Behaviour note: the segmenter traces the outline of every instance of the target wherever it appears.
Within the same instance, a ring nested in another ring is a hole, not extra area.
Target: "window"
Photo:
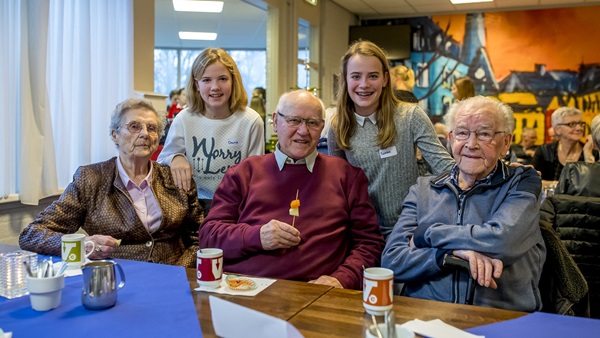
[[[154,92],[161,93],[167,95],[174,89],[185,87],[187,83],[194,60],[203,50],[172,49],[155,49],[154,56],[155,67],[154,74]],[[250,98],[254,88],[259,87],[266,87],[266,50],[227,50],[234,60],[240,72],[245,89]]]

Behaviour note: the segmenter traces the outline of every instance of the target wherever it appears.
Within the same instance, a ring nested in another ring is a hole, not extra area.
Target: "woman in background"
[[[390,69],[391,75],[391,79],[394,89],[394,93],[399,100],[405,102],[414,103],[418,103],[418,99],[412,92],[414,88],[415,84],[415,76],[413,70],[403,65],[399,65]]]
[[[474,97],[476,95],[474,85],[472,81],[469,76],[465,76],[455,79],[455,80],[451,88],[451,92],[455,99],[455,100],[459,101],[470,97]]]
[[[264,154],[264,124],[259,114],[247,106],[248,98],[243,86],[241,75],[234,61],[228,53],[219,48],[206,48],[194,61],[186,88],[188,96],[188,108],[181,111],[171,126],[163,149],[157,161],[170,166],[176,185],[187,190],[191,185],[192,177],[198,186],[198,197],[207,215],[215,191],[222,179],[226,170],[231,166],[250,156]]]
[[[558,181],[562,171],[567,162],[575,162],[579,161],[594,162],[598,156],[598,152],[593,149],[593,142],[590,137],[585,144],[581,142],[584,132],[584,128],[588,127],[582,120],[582,112],[576,108],[570,107],[561,107],[552,113],[552,126],[557,137],[558,141],[542,145],[536,149],[533,157],[531,163],[536,169],[542,173],[542,178],[544,186],[553,185],[552,181]]]
[[[369,195],[377,211],[378,221],[384,236],[388,235],[397,221],[410,186],[416,183],[418,172],[416,148],[421,149],[422,155],[436,174],[450,169],[454,161],[440,143],[430,120],[423,110],[415,104],[402,103],[394,95],[390,80],[390,72],[385,53],[381,48],[369,41],[358,41],[351,45],[342,59],[340,83],[337,108],[328,137],[329,154],[344,158],[351,164],[364,170],[369,180]]]

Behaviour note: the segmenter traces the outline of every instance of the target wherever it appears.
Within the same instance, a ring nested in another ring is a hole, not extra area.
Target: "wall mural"
[[[478,13],[386,20],[372,20],[366,24],[410,24],[412,36],[411,59],[400,62],[414,69],[417,79],[414,92],[434,120],[439,119],[447,110],[453,99],[450,89],[455,78],[467,75],[473,79],[478,94],[496,97],[511,106],[515,112],[516,126],[515,135],[520,135],[522,127],[535,127],[538,131],[538,142],[543,144],[547,128],[551,126],[550,117],[554,110],[562,106],[574,106],[583,111],[583,120],[590,124],[592,118],[600,112],[600,50],[593,41],[596,33],[600,31],[600,6],[524,11]]]

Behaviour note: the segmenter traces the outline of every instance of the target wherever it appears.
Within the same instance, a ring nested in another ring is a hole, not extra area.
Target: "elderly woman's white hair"
[[[117,104],[112,114],[109,129],[109,135],[112,135],[112,131],[117,131],[122,124],[125,118],[126,113],[130,110],[137,109],[143,109],[151,111],[156,114],[157,120],[158,130],[158,137],[159,139],[163,137],[165,132],[166,122],[166,115],[163,111],[159,112],[155,109],[150,101],[146,99],[134,98],[129,98]]]
[[[597,148],[600,148],[600,115],[596,115],[592,121],[591,126],[591,132],[593,140]]]
[[[473,97],[467,98],[452,105],[445,117],[445,123],[449,131],[454,130],[456,122],[456,116],[458,112],[464,113],[485,110],[496,113],[500,119],[504,132],[511,134],[513,133],[515,126],[515,122],[513,112],[511,108],[503,102],[483,96],[475,96]]]
[[[578,109],[573,107],[560,107],[553,112],[551,117],[552,121],[552,126],[554,127],[562,123],[563,123],[565,117],[577,115],[578,116],[582,116],[582,112]]]

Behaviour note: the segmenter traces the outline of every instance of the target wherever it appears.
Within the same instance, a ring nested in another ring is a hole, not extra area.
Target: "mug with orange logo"
[[[384,315],[386,311],[392,310],[393,305],[393,271],[387,268],[373,267],[364,270],[363,275],[363,304],[367,313],[375,315]]]

